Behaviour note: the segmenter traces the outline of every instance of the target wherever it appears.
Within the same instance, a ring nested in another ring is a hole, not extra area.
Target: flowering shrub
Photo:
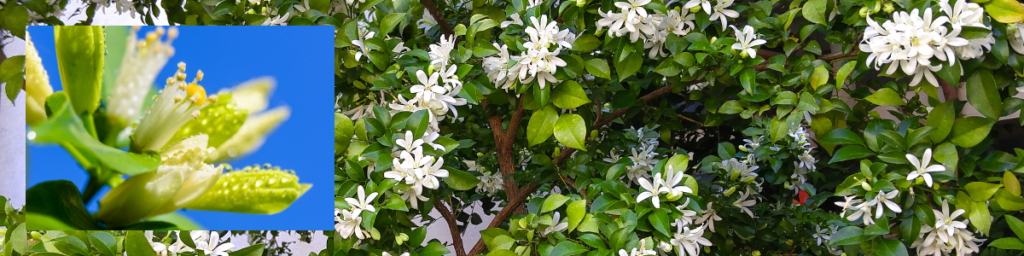
[[[290,247],[300,241],[309,243],[315,231],[233,231],[229,232],[207,231],[32,231],[28,242],[31,246],[26,255],[79,255],[201,255],[212,256],[245,255],[249,256],[264,255],[288,255],[292,251]],[[274,241],[280,238],[279,234],[298,234],[299,239],[292,241]],[[239,249],[233,241],[241,237],[252,246]]]
[[[8,198],[0,196],[0,204],[4,205],[4,209],[0,214],[0,243],[0,252],[4,255],[22,255],[26,254],[27,245],[26,240],[24,235],[26,230],[24,209],[15,209],[10,202]]]
[[[719,254],[922,255],[1018,254],[1024,249],[1019,176],[1024,172],[1024,151],[1020,139],[1009,139],[1024,123],[1018,120],[1024,53],[1024,5],[1013,0],[859,1],[606,0],[534,1],[368,1],[342,2],[332,17],[339,22],[336,38],[338,69],[336,128],[336,247],[344,255],[679,255]],[[437,240],[427,241],[425,227],[441,219],[450,227],[452,250]],[[462,239],[469,225],[484,225],[483,214],[494,215],[476,241]]]

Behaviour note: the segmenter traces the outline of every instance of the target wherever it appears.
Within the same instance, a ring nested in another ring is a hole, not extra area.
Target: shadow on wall
[[[5,92],[0,99],[0,195],[7,197],[15,208],[22,208],[25,203],[26,169],[26,160],[25,119],[25,93],[21,91],[13,104],[7,97]],[[2,87],[6,89],[7,84]]]

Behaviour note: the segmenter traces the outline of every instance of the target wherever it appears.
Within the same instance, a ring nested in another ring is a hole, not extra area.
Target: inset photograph
[[[109,26],[41,27],[29,27],[26,48],[26,135],[28,147],[26,203],[28,230],[172,229],[197,230],[325,230],[331,227],[333,148],[332,114],[320,109],[328,109],[333,85],[333,31],[328,27],[115,27]]]

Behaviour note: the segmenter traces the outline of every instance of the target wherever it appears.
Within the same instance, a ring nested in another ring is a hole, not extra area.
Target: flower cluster
[[[418,201],[427,201],[428,199],[422,195],[424,188],[431,189],[437,189],[440,185],[438,178],[448,177],[448,171],[442,168],[444,162],[444,158],[436,158],[430,155],[423,155],[423,146],[425,137],[413,140],[413,135],[411,131],[406,131],[405,138],[396,140],[396,144],[402,148],[399,152],[399,158],[392,158],[393,164],[392,170],[384,173],[385,178],[393,179],[400,182],[403,182],[410,187],[403,193],[403,199],[408,200],[414,209],[418,208]]]
[[[558,56],[562,50],[571,49],[576,36],[567,29],[559,30],[556,21],[549,21],[547,15],[543,15],[539,18],[530,16],[531,26],[524,29],[528,36],[528,41],[522,45],[524,49],[519,56],[510,56],[507,46],[494,45],[500,50],[499,56],[484,58],[484,68],[492,82],[496,85],[501,85],[501,88],[507,90],[511,88],[518,82],[524,84],[531,83],[536,79],[541,89],[545,88],[548,83],[556,83],[560,81],[554,77],[558,67],[563,67],[568,64]],[[508,69],[508,61],[514,61],[514,65]]]
[[[503,181],[501,173],[497,171],[489,172],[485,172],[482,166],[477,165],[476,161],[466,160],[462,160],[469,167],[467,171],[475,171],[483,174],[477,178],[481,181],[476,185],[476,192],[490,196],[494,196],[502,189]]]
[[[640,202],[650,198],[655,208],[660,208],[660,195],[664,194],[671,198],[679,198],[685,193],[693,193],[692,189],[686,186],[680,184],[680,183],[684,177],[683,170],[678,171],[674,171],[672,166],[668,166],[663,176],[662,173],[656,173],[651,181],[649,181],[645,178],[640,178],[639,183],[642,188],[646,190],[638,195],[637,202]]]
[[[172,255],[176,255],[188,252],[197,253],[201,251],[206,255],[215,256],[228,256],[229,251],[236,246],[231,242],[221,243],[222,238],[218,232],[202,231],[187,231],[192,239],[192,244],[195,245],[195,248],[190,247],[182,241],[181,231],[173,231],[167,235],[174,234],[177,238],[175,243],[167,244],[159,240],[154,241],[154,231],[145,231],[144,235],[152,248],[156,254],[161,256]]]
[[[346,210],[342,209],[335,209],[335,228],[342,238],[349,238],[354,234],[360,239],[364,239],[368,237],[368,233],[362,230],[359,226],[361,219],[361,214],[363,211],[372,212],[376,212],[375,208],[372,204],[377,197],[378,193],[374,192],[367,195],[363,186],[358,186],[357,198],[344,198],[351,208]]]
[[[899,69],[909,76],[914,76],[909,85],[916,86],[924,79],[934,86],[940,86],[934,74],[942,68],[942,64],[933,64],[933,58],[953,65],[958,57],[962,59],[976,58],[982,54],[978,52],[983,47],[988,48],[993,41],[980,40],[973,44],[960,36],[963,26],[983,26],[979,16],[973,14],[974,11],[981,12],[982,8],[976,5],[973,11],[960,0],[955,9],[949,7],[948,3],[942,3],[942,12],[947,14],[936,16],[930,7],[922,11],[916,8],[909,13],[903,11],[894,13],[891,20],[886,20],[881,26],[871,17],[866,18],[869,25],[864,32],[864,38],[860,46],[861,51],[870,53],[866,61],[879,71],[883,65],[890,64],[885,73],[891,75]],[[961,48],[959,57],[955,52],[955,48]],[[951,21],[951,17],[957,20]]]
[[[709,20],[720,20],[722,24],[722,30],[724,31],[727,26],[728,28],[727,18],[739,18],[739,12],[726,8],[731,8],[735,0],[690,0],[682,7],[686,9],[691,9],[699,6],[705,13],[709,14]],[[715,4],[712,8],[711,2],[714,1]]]
[[[684,36],[695,28],[694,22],[695,16],[685,8],[680,11],[673,9],[664,14],[660,12],[648,13],[644,6],[650,3],[650,0],[631,0],[627,2],[616,2],[615,6],[620,8],[621,13],[615,13],[610,10],[605,12],[598,10],[602,18],[596,22],[599,29],[607,27],[609,37],[622,37],[628,35],[631,42],[636,42],[643,37],[645,49],[649,49],[648,58],[654,58],[658,56],[664,57],[669,54],[663,51],[669,34]]]
[[[975,238],[972,232],[967,229],[967,225],[971,220],[957,221],[956,219],[966,212],[962,209],[958,209],[950,214],[948,205],[944,199],[942,202],[942,212],[932,209],[936,218],[936,222],[934,226],[926,224],[922,226],[918,237],[911,246],[911,248],[917,248],[917,255],[948,255],[955,249],[957,255],[968,255],[980,252],[979,245],[986,240]]]
[[[456,74],[458,70],[455,64],[448,65],[451,61],[450,53],[454,48],[454,36],[448,37],[441,35],[441,43],[431,45],[429,55],[431,59],[431,69],[435,67],[440,70],[429,75],[422,70],[418,70],[416,74],[419,84],[412,86],[409,91],[415,96],[407,101],[404,96],[399,95],[396,102],[389,105],[393,113],[402,112],[413,112],[421,110],[428,110],[430,123],[429,130],[433,132],[439,131],[439,121],[444,120],[450,110],[458,119],[458,110],[454,107],[466,105],[466,99],[455,97],[462,91],[463,85]],[[440,78],[441,84],[437,83]]]

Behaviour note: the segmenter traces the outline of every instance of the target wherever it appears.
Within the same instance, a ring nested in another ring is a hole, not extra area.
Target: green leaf
[[[381,23],[380,32],[382,35],[387,34],[398,24],[406,17],[406,13],[392,13],[385,16]]]
[[[25,38],[26,28],[29,24],[29,12],[26,7],[18,4],[8,4],[3,10],[4,21],[2,23],[8,32],[16,36],[23,39]]]
[[[44,121],[30,128],[36,135],[34,142],[39,143],[56,143],[62,145],[67,149],[74,150],[81,154],[88,163],[79,163],[83,165],[97,165],[102,166],[104,170],[110,170],[121,174],[134,175],[154,170],[160,165],[160,158],[154,155],[130,153],[106,145],[92,137],[86,130],[81,120],[73,114],[70,104],[64,102],[57,112]]]
[[[889,239],[882,239],[878,244],[876,248],[876,254],[879,256],[909,256],[906,246],[901,242],[897,240]]]
[[[846,128],[838,128],[833,130],[821,138],[822,142],[831,144],[840,145],[847,145],[852,144],[864,146],[864,142],[861,137],[854,132]]]
[[[852,226],[848,226],[841,229],[834,235],[829,243],[830,246],[849,245],[858,244],[867,240],[869,238],[863,235],[863,231],[860,227]]]
[[[854,61],[850,61],[843,65],[839,70],[836,75],[836,83],[837,87],[842,87],[846,79],[856,66],[857,62],[858,63],[855,59]]]
[[[90,243],[101,253],[107,255],[116,255],[117,251],[117,242],[114,236],[109,233],[105,232],[90,232],[89,237]]]
[[[988,236],[991,223],[991,215],[989,211],[988,207],[985,202],[976,201],[972,203],[971,210],[968,214],[969,214],[970,224],[974,226],[977,230],[981,231]]]
[[[741,112],[744,110],[743,108],[738,101],[734,100],[730,100],[726,102],[718,109],[719,113],[724,114],[736,114]]]
[[[569,197],[559,194],[550,194],[544,201],[540,213],[545,213],[556,209],[560,207],[565,204],[565,202],[569,200]]]
[[[13,83],[15,78],[21,78],[24,74],[23,70],[25,66],[25,55],[20,55],[18,56],[12,56],[0,63],[0,82],[7,82],[12,84],[15,86],[7,86],[16,88],[20,90],[22,86]]]
[[[936,128],[930,133],[930,137],[933,142],[941,142],[948,136],[953,126],[956,113],[951,101],[947,101],[938,105],[928,114],[926,123],[927,125]]]
[[[665,59],[655,68],[655,72],[664,76],[669,77],[675,76],[679,74],[681,70],[677,65],[672,59]]]
[[[821,65],[815,68],[813,73],[810,79],[810,84],[815,91],[822,85],[826,84],[829,79],[829,74],[828,70],[825,65]],[[815,2],[817,0],[813,0],[806,5],[811,5],[811,2]],[[808,10],[807,8],[803,8],[804,11]],[[823,2],[825,1],[820,1]]]
[[[649,214],[648,215],[648,219],[653,227],[664,236],[671,236],[669,232],[670,228],[670,221],[666,210],[662,209],[656,209]]]
[[[783,120],[776,118],[772,120],[770,127],[770,133],[771,139],[773,143],[783,138],[788,136],[789,130],[790,128],[788,123]]]
[[[868,101],[880,106],[901,106],[906,104],[896,91],[890,88],[882,88],[864,99],[868,100]]]
[[[420,110],[415,112],[408,117],[406,125],[406,129],[407,129],[413,132],[413,134],[424,134],[424,133],[429,125],[429,118],[427,115],[427,110]],[[363,118],[363,120],[371,120],[373,119]],[[367,124],[372,124],[371,122]]]
[[[753,94],[753,87],[757,86],[756,79],[756,72],[752,69],[744,69],[739,76],[741,84],[745,91],[749,94]]]
[[[488,249],[492,250],[507,249],[511,248],[515,245],[515,241],[512,236],[508,231],[498,228],[489,228],[481,232],[481,237]]]
[[[260,243],[259,244],[255,244],[233,252],[229,253],[229,256],[262,256],[263,254],[264,249],[267,245]]]
[[[549,85],[544,88],[540,88],[539,86],[532,86],[532,90],[535,102],[539,104],[539,107],[545,107],[549,103],[551,90],[553,85]]]
[[[979,69],[972,74],[966,81],[966,94],[969,103],[977,109],[980,114],[992,119],[998,119],[1002,108],[1002,104],[997,85],[991,73],[985,69]]]
[[[1006,219],[1008,225],[1011,229],[1017,236],[1019,238],[1024,238],[1024,222],[1023,222],[1019,219],[1011,215],[1003,215]]]
[[[995,122],[987,118],[974,116],[976,117],[967,117],[953,123],[952,132],[952,138],[949,140],[960,147],[969,148],[978,144],[987,137],[991,129]]]
[[[22,255],[26,254],[27,247],[27,238],[26,223],[19,223],[13,230],[10,234],[4,234],[10,241],[10,245],[12,245],[8,247],[13,247],[13,251],[17,252],[17,253]],[[12,215],[7,217],[13,217]]]
[[[344,153],[351,141],[354,134],[354,126],[352,121],[348,117],[343,114],[339,113],[335,113],[335,153],[336,155]]]
[[[1024,242],[1017,238],[1009,237],[1005,237],[996,240],[989,244],[991,247],[1009,250],[1024,250]],[[1008,216],[1010,215],[1005,215]]]
[[[23,87],[17,85],[23,85],[24,81],[22,76],[15,76],[4,86],[7,97],[11,102],[13,104],[18,95]]]
[[[1017,211],[1024,210],[1024,199],[1019,196],[1015,196],[1004,190],[999,190],[994,197],[995,202],[1003,209],[1009,211]]]
[[[533,112],[527,127],[527,137],[529,146],[533,146],[541,143],[547,140],[553,133],[555,128],[555,124],[559,118],[557,111],[554,107],[549,105],[542,110]]]
[[[567,208],[567,213],[568,217],[567,220],[568,228],[568,232],[572,232],[580,223],[583,219],[586,214],[586,200],[576,200],[569,204]]]
[[[435,240],[429,242],[427,246],[426,245],[420,253],[420,256],[442,256],[448,254],[450,251],[446,247],[446,246]]]
[[[155,252],[151,246],[151,242],[147,240],[144,234],[144,231],[127,231],[125,245],[125,251],[130,255],[152,256],[156,256]]]
[[[829,164],[844,161],[864,158],[875,154],[870,151],[863,146],[857,145],[849,145],[843,147],[836,151],[833,157],[829,162]]]
[[[1003,185],[1008,192],[1015,196],[1021,196],[1021,190],[1020,183],[1016,177],[1012,172],[1008,171],[1004,171],[1003,180]]]
[[[492,250],[485,255],[487,256],[517,256],[519,255],[510,250],[506,249],[500,249],[496,250]]]
[[[989,200],[996,192],[1002,186],[998,184],[994,184],[983,182],[971,182],[966,185],[965,188],[970,196],[973,200],[983,202]]]
[[[985,4],[985,10],[993,19],[1002,23],[1009,24],[1017,23],[1023,21],[1024,21],[1024,5],[1015,0],[992,0]]]
[[[68,254],[83,255],[89,255],[90,251],[87,245],[78,237],[71,235],[65,236],[54,239],[54,244],[60,251],[70,253]]]
[[[604,59],[594,58],[595,59],[588,60],[585,67],[586,71],[592,75],[598,77],[607,79],[611,79],[610,74],[610,69],[608,63]]]
[[[827,24],[828,20],[827,21],[826,11],[828,3],[827,0],[810,0],[803,6],[802,13],[803,17],[809,21],[818,24]]]
[[[590,52],[597,48],[601,46],[601,42],[595,35],[587,33],[582,35],[578,38],[576,40],[573,44],[572,50],[582,52]]]
[[[584,151],[586,151],[585,143],[586,129],[583,118],[577,114],[562,114],[556,122],[555,126],[554,135],[557,140],[568,147]]]
[[[934,152],[934,156],[935,160],[944,165],[948,170],[952,170],[956,169],[958,164],[959,158],[956,148],[953,144],[949,142],[945,142],[936,147]]]
[[[586,92],[582,88],[576,81],[568,80],[557,86],[556,86],[552,92],[553,96],[552,103],[556,106],[563,109],[572,109],[591,102],[587,96]]]
[[[94,230],[100,228],[85,208],[79,190],[72,182],[65,180],[55,180],[37,184],[26,191],[26,221],[28,225],[27,230]]]
[[[618,74],[620,83],[621,82],[637,73],[640,69],[642,65],[642,57],[638,54],[630,54],[622,61],[616,62],[616,70]]]
[[[449,170],[449,176],[443,179],[446,184],[451,188],[455,190],[463,191],[471,189],[475,187],[480,181],[476,176],[467,172],[459,170]]]
[[[547,256],[567,256],[578,255],[583,253],[587,251],[587,248],[584,246],[568,240],[563,241],[558,243],[551,251]]]

